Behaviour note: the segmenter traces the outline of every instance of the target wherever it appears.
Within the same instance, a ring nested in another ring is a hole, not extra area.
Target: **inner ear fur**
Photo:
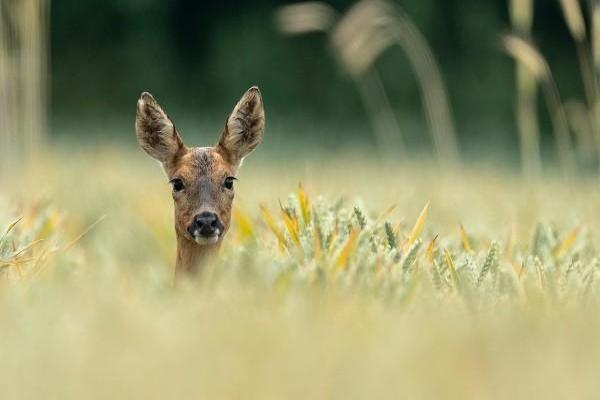
[[[141,94],[137,103],[136,126],[136,134],[138,142],[144,151],[152,157],[163,163],[168,163],[184,151],[185,147],[180,136],[171,120],[151,94],[147,92]]]
[[[220,152],[233,164],[239,165],[244,157],[254,150],[263,141],[265,122],[265,116],[262,98],[259,88],[255,86],[247,90],[238,102],[227,120],[223,131],[219,139],[217,146]]]

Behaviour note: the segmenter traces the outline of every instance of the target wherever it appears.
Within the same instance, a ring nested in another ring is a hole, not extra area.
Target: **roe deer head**
[[[263,139],[265,118],[263,104],[260,92],[257,87],[251,87],[241,98],[228,118],[216,145],[212,147],[186,147],[172,121],[151,94],[143,92],[137,104],[136,127],[137,140],[144,151],[161,163],[172,187],[175,215],[175,227],[177,242],[176,274],[186,271],[193,272],[209,256],[217,252],[230,224],[232,203],[234,196],[234,183],[237,171],[244,157],[256,148]]]

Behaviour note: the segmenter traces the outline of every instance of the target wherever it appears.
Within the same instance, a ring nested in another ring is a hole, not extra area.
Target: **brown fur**
[[[175,229],[177,237],[177,250],[176,273],[195,271],[213,255],[217,253],[223,238],[229,228],[234,191],[224,187],[225,178],[235,176],[243,158],[252,151],[261,143],[264,132],[264,110],[260,92],[257,87],[252,87],[241,97],[228,119],[215,147],[186,147],[171,120],[152,96],[148,93],[143,93],[138,101],[136,121],[136,133],[140,146],[151,156],[161,162],[169,180],[182,179],[185,189],[179,192],[173,192],[175,208]],[[198,244],[187,230],[196,215],[202,212],[215,213],[224,227],[216,243],[206,244]]]

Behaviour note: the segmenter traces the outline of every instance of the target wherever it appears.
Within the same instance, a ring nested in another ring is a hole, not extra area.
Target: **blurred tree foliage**
[[[364,123],[365,115],[352,80],[339,68],[324,35],[317,33],[300,37],[287,37],[278,32],[272,15],[278,6],[291,2],[280,0],[238,0],[216,1],[178,0],[60,0],[52,2],[51,25],[52,114],[54,118],[102,118],[104,114],[130,116],[140,91],[149,90],[178,112],[222,118],[245,88],[255,83],[262,87],[270,117],[306,117],[322,120]],[[459,132],[464,140],[465,135],[492,136],[494,129],[513,129],[514,70],[512,61],[502,53],[498,36],[510,29],[506,0],[397,0],[398,4],[413,18],[433,48],[446,80]],[[547,56],[557,78],[563,97],[580,94],[581,87],[574,50],[557,2],[537,2],[533,39]],[[377,64],[393,104],[402,120],[422,118],[418,85],[404,55],[397,49],[386,52]],[[352,0],[336,0],[327,2],[342,12],[352,5]]]

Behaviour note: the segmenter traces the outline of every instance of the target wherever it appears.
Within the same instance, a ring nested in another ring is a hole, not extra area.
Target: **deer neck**
[[[176,275],[188,273],[193,274],[199,272],[203,269],[204,265],[216,256],[220,247],[220,242],[208,245],[200,245],[186,238],[181,235],[177,235],[177,252],[176,267],[175,271]]]

